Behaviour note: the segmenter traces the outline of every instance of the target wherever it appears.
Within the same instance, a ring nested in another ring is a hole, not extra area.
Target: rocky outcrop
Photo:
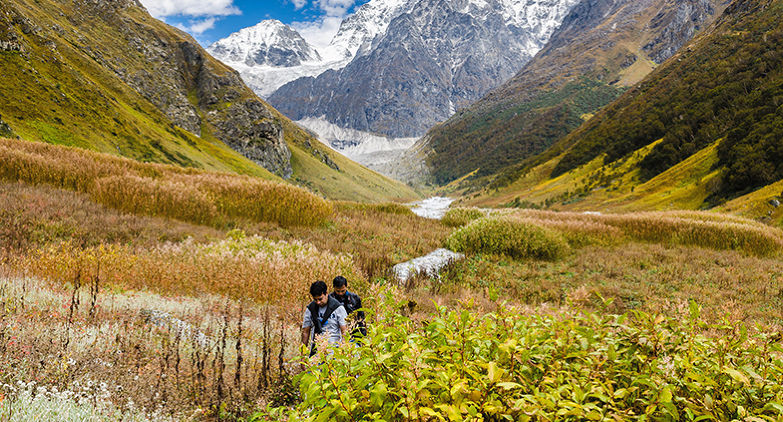
[[[466,106],[516,73],[545,43],[551,33],[576,0],[525,0],[510,2],[495,0],[482,1],[456,0],[445,2],[437,0],[424,0],[415,3],[413,8],[393,19],[384,33],[374,39],[371,45],[343,69],[327,71],[316,78],[302,78],[284,85],[268,98],[270,103],[293,120],[324,116],[327,121],[342,127],[399,138],[420,136],[433,125],[448,118],[455,110]]]
[[[651,22],[650,27],[658,35],[642,48],[656,63],[661,63],[671,57],[699,31],[706,24],[711,22],[716,13],[714,2],[709,0],[690,0],[688,1],[679,1],[671,5],[665,10],[661,10]]]
[[[211,67],[203,49],[192,42],[183,42],[178,45],[184,61],[184,73],[190,86],[195,88],[200,108],[206,110],[205,117],[208,122],[216,131],[215,135],[248,158],[260,164],[269,170],[288,179],[293,173],[290,161],[291,153],[285,142],[281,124],[274,119],[269,109],[256,96],[247,96],[246,88],[236,72],[230,71],[220,75]]]
[[[13,131],[9,125],[2,120],[2,116],[0,116],[0,137],[10,138],[15,136]]]
[[[11,41],[4,41],[0,40],[0,51],[17,52],[22,52],[23,50],[21,44]]]

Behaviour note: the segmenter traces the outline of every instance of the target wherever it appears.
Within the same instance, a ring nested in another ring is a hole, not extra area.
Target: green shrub
[[[386,421],[450,420],[579,421],[591,420],[672,421],[780,420],[783,413],[783,365],[780,360],[780,335],[758,334],[751,338],[744,328],[731,325],[709,326],[699,321],[697,305],[691,304],[690,318],[670,318],[637,312],[622,316],[567,311],[553,316],[532,315],[502,307],[495,313],[485,315],[469,310],[449,311],[442,307],[432,319],[412,321],[387,308],[392,317],[371,327],[363,347],[343,347],[322,355],[299,377],[303,400],[289,420]],[[712,332],[711,338],[701,333]]]
[[[524,222],[506,218],[491,217],[476,220],[452,233],[446,241],[446,246],[450,249],[460,252],[498,254],[506,255],[516,259],[531,258],[553,260],[557,259],[567,254],[570,248],[562,236],[551,230]]]
[[[484,212],[475,208],[454,208],[448,210],[441,221],[446,225],[452,227],[461,227],[477,219],[484,217]]]

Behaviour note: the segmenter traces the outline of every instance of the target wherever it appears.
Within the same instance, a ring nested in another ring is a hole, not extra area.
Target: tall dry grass
[[[248,229],[252,233],[274,239],[292,241],[297,239],[312,244],[321,250],[330,251],[337,254],[344,253],[350,254],[356,264],[369,279],[390,276],[390,270],[395,264],[425,255],[441,247],[451,230],[439,221],[416,216],[408,208],[393,204],[362,204],[341,202],[336,204],[336,211],[331,221],[319,227],[297,227],[285,229],[269,225],[257,225]]]
[[[621,237],[641,241],[702,247],[723,250],[735,250],[758,256],[773,256],[783,251],[783,230],[758,222],[740,217],[709,212],[688,211],[646,212],[619,214],[605,214],[545,211],[541,210],[518,210],[510,212],[501,212],[502,215],[530,223],[561,230],[565,233],[580,233],[586,236],[588,242],[591,237],[598,243]]]
[[[223,232],[213,228],[163,218],[131,215],[94,203],[86,194],[54,188],[46,185],[33,186],[23,183],[8,183],[0,180],[0,251],[19,253],[25,250],[64,241],[87,247],[97,246],[102,243],[132,244],[136,246],[152,246],[161,242],[180,241],[190,237],[199,242],[225,237]]]
[[[95,295],[88,285],[53,286],[35,279],[0,276],[0,394],[4,420],[120,420],[193,420],[234,420],[271,401],[279,405],[290,403],[297,393],[288,380],[296,369],[286,363],[298,355],[298,329],[285,321],[277,318],[269,308],[215,296],[168,298],[148,293],[117,293],[103,287]],[[75,417],[62,412],[78,412]]]
[[[674,315],[683,310],[687,311],[689,300],[697,300],[703,307],[703,315],[711,322],[719,323],[726,318],[733,321],[757,322],[778,327],[783,326],[783,261],[777,257],[758,257],[739,252],[640,242],[626,242],[622,247],[593,245],[575,249],[572,254],[559,261],[513,261],[506,258],[476,255],[455,263],[441,278],[437,286],[438,294],[431,299],[440,301],[449,296],[460,298],[475,298],[477,303],[493,294],[510,302],[536,306],[543,304],[562,306],[570,301],[582,308],[620,313],[637,309]]]
[[[317,280],[330,280],[338,275],[346,276],[353,289],[366,290],[365,276],[353,263],[350,256],[320,251],[313,246],[298,242],[271,241],[260,237],[244,237],[238,235],[226,240],[203,244],[188,240],[178,243],[169,243],[150,248],[134,248],[122,245],[101,245],[97,247],[82,248],[69,243],[52,244],[11,259],[9,264],[18,274],[35,277],[61,285],[79,280],[100,279],[105,285],[124,290],[147,291],[168,295],[199,297],[205,295],[221,295],[237,300],[241,299],[273,305],[293,321],[301,318],[299,310],[310,301],[308,290],[311,283]]]
[[[312,226],[321,224],[334,213],[331,204],[303,189],[286,184],[267,181],[251,177],[183,168],[167,165],[145,163],[84,150],[18,140],[0,139],[0,178],[12,181],[21,181],[34,184],[44,184],[85,193],[98,203],[128,212],[173,218],[194,223],[220,227],[235,224],[237,220],[246,219],[255,222],[272,222],[286,226]]]

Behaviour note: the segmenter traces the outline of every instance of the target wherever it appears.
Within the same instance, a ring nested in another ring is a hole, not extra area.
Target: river
[[[425,218],[440,219],[444,216],[450,206],[454,201],[454,199],[445,197],[432,197],[427,199],[409,204],[409,206],[415,214]]]

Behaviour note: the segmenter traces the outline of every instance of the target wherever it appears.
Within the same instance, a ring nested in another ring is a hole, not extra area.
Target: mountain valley
[[[0,332],[0,420],[76,422],[355,421],[783,421],[783,19],[783,0],[223,0],[219,2],[155,2],[151,0],[3,0],[0,4]],[[334,37],[312,38],[334,27]]]

